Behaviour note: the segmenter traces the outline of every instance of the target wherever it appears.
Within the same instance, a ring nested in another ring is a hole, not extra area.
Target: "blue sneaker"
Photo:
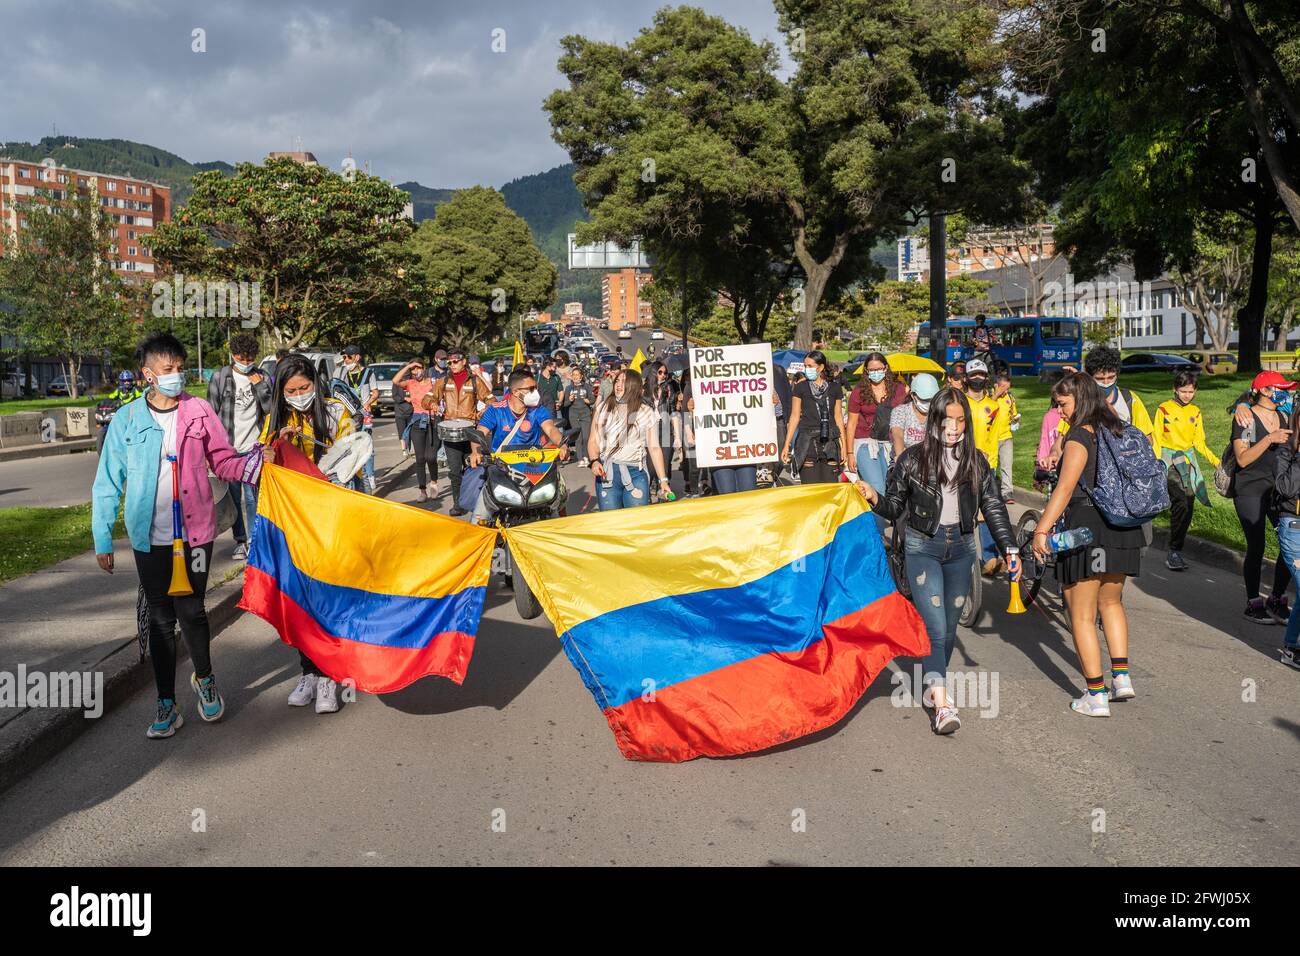
[[[207,722],[213,722],[219,720],[224,713],[224,700],[217,688],[214,676],[210,675],[202,680],[198,679],[196,674],[192,673],[191,680],[191,685],[199,699],[198,706],[200,717]]]
[[[159,698],[157,716],[147,731],[147,738],[164,738],[172,736],[184,724],[179,708],[173,699],[167,698]]]

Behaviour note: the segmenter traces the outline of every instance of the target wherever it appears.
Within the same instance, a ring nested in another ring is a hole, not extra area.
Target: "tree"
[[[1300,242],[1291,237],[1276,244],[1272,259],[1272,269],[1269,286],[1269,307],[1265,317],[1270,328],[1274,330],[1274,350],[1281,351],[1286,349],[1287,332],[1294,326],[1297,314],[1300,309]]]
[[[925,283],[888,280],[869,288],[857,288],[846,293],[828,311],[829,318],[840,327],[854,332],[856,337],[851,347],[860,348],[875,344],[891,352],[915,347],[917,327],[929,319],[929,289]],[[949,314],[966,314],[992,310],[986,294],[993,283],[986,280],[976,280],[967,275],[958,275],[948,278]]]
[[[275,346],[294,347],[300,344],[362,338],[382,331],[385,323],[426,303],[428,295],[402,246],[413,228],[401,215],[409,197],[380,178],[358,172],[349,176],[278,157],[263,164],[241,163],[230,177],[216,170],[195,175],[193,194],[176,221],[160,225],[153,237],[155,258],[167,272],[183,274],[188,279],[259,283],[263,327]]]
[[[93,194],[70,187],[65,197],[44,189],[19,209],[19,216],[26,220],[26,228],[20,226],[5,257],[0,259],[0,297],[7,300],[12,309],[7,323],[29,354],[49,354],[57,357],[68,383],[70,399],[78,398],[77,379],[84,358],[122,348],[133,333],[126,305],[126,288],[112,267],[118,253],[111,219],[102,210]]]
[[[525,220],[508,208],[500,192],[483,186],[457,191],[449,201],[439,206],[435,217],[422,223],[407,245],[426,280],[440,292],[440,303],[434,308],[415,314],[395,330],[398,336],[430,346],[435,343],[460,346],[481,345],[501,337],[510,322],[532,309],[545,309],[555,298],[557,270],[535,243]]]
[[[1198,343],[1204,343],[1208,336],[1209,347],[1216,351],[1227,351],[1241,303],[1246,299],[1251,279],[1251,269],[1244,250],[1248,247],[1247,226],[1238,218],[1231,228],[1198,233],[1196,252],[1183,265],[1171,271],[1170,276],[1178,290],[1184,307],[1192,317],[1196,327]],[[1228,232],[1226,239],[1217,238],[1216,233]],[[1258,340],[1254,346],[1258,355]]]

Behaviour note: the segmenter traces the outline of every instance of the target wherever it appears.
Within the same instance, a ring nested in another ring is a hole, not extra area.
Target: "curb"
[[[57,709],[29,709],[0,727],[0,794],[7,790],[69,745],[92,725],[81,710]],[[148,659],[140,659],[135,634],[126,638],[90,669],[104,675],[101,719],[153,680],[152,667]],[[242,594],[242,569],[237,569],[233,576],[209,589],[208,598],[220,597],[216,604],[208,604],[207,613],[213,639],[243,614],[237,606]],[[414,459],[404,459],[377,481],[376,495],[386,495],[396,488],[410,475]],[[184,640],[177,640],[178,674],[181,663],[190,659]]]
[[[0,727],[0,793],[4,792],[70,744],[92,725],[80,709],[29,709]],[[101,719],[152,680],[152,668],[149,659],[140,659],[136,635],[131,635],[90,669],[104,675]],[[228,587],[242,578],[242,569],[225,582],[209,589],[208,595],[228,590],[217,603],[207,608],[213,640],[240,615],[237,605],[242,593],[242,586]],[[182,662],[190,659],[184,640],[177,640],[178,674]]]
[[[1182,554],[1204,565],[1240,575],[1244,567],[1244,553],[1229,547],[1188,534]],[[1017,503],[1030,505],[1036,509],[1041,509],[1046,503],[1046,497],[1031,489],[1015,486],[1015,496]],[[1146,550],[1168,551],[1169,529],[1152,527],[1152,544]],[[1270,580],[1275,562],[1265,557],[1262,567],[1262,580]]]
[[[96,446],[96,438],[88,438],[53,442],[0,449],[0,462],[48,457],[56,455],[87,451],[93,451]]]

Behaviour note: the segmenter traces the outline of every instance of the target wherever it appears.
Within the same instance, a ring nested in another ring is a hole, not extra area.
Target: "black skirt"
[[[1120,528],[1108,523],[1087,497],[1072,499],[1065,513],[1063,526],[1067,529],[1087,527],[1093,534],[1093,544],[1056,556],[1055,571],[1058,582],[1064,586],[1107,573],[1117,573],[1135,577],[1139,575],[1142,553],[1146,545],[1144,527]]]

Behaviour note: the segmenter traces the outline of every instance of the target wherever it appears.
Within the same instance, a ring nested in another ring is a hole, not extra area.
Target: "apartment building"
[[[66,200],[74,190],[93,194],[112,223],[115,271],[127,278],[154,275],[155,267],[150,239],[158,223],[170,221],[172,213],[171,190],[167,186],[135,178],[61,167],[51,158],[36,164],[0,157],[0,250],[28,224],[24,209],[44,189],[55,202]]]
[[[653,280],[653,275],[648,271],[625,268],[615,272],[606,272],[602,278],[602,320],[608,322],[610,330],[617,330],[625,327],[652,326],[654,322],[652,305],[641,297],[641,289]]]
[[[1041,223],[1010,229],[971,230],[959,244],[947,249],[945,267],[948,276],[1026,265],[1034,267],[1036,263],[1050,261],[1056,256],[1053,223]],[[925,237],[910,236],[897,240],[897,277],[904,281],[928,281],[930,269],[930,256]]]

